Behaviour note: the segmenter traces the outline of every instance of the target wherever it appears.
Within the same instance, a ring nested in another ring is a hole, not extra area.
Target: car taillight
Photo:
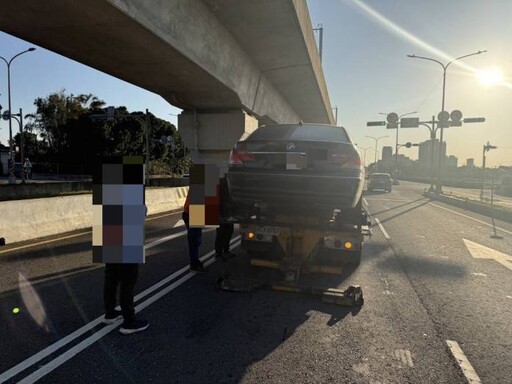
[[[241,165],[245,162],[252,161],[256,160],[252,154],[248,153],[244,145],[238,144],[232,149],[232,150],[230,154],[229,163],[229,165]]]
[[[363,167],[361,159],[357,154],[353,155],[349,154],[340,154],[336,153],[331,155],[331,159],[334,163],[339,164],[342,168],[355,169],[360,169]]]

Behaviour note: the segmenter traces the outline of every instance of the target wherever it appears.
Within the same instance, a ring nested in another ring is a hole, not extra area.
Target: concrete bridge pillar
[[[234,145],[240,140],[246,137],[258,127],[258,120],[241,110],[235,111],[202,112],[184,111],[178,117],[178,128],[185,144],[191,151],[192,160],[196,163],[215,163],[221,171],[221,175],[227,172],[229,154]]]

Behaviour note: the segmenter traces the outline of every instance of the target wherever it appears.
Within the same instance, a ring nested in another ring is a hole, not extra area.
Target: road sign
[[[402,118],[400,121],[400,127],[403,128],[415,128],[419,127],[419,118],[415,117],[411,117],[413,118]]]
[[[385,126],[386,124],[386,122],[382,121],[375,121],[373,122],[367,122],[367,126]]]
[[[392,112],[394,113],[389,113],[387,116],[387,122],[390,124],[396,124],[398,121],[399,117],[396,113]]]
[[[398,129],[398,124],[396,123],[388,123],[386,126],[387,129]]]
[[[464,118],[463,121],[465,123],[470,123],[485,122],[485,118],[481,117],[477,118]]]
[[[3,112],[2,117],[3,120],[9,120],[10,116],[10,112],[11,111],[7,110]]]
[[[462,121],[450,121],[449,124],[450,127],[455,127],[462,126]]]
[[[447,122],[449,120],[450,116],[450,114],[446,111],[440,111],[438,115],[438,120],[442,122]]]
[[[450,113],[450,118],[451,120],[456,122],[461,121],[463,115],[461,111],[459,110],[455,110]]]

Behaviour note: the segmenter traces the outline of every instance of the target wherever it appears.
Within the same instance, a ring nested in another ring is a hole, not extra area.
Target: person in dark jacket
[[[215,250],[216,254],[215,257],[224,261],[235,256],[230,250],[230,243],[234,229],[234,223],[225,223],[224,218],[228,216],[228,212],[227,212],[229,201],[229,192],[226,178],[225,176],[220,179],[219,184],[220,208],[220,212],[221,214],[219,226],[216,231],[215,246]]]

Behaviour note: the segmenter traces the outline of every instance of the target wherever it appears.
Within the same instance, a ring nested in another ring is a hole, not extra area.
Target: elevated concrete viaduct
[[[205,159],[212,158],[225,162],[227,153],[236,141],[262,124],[299,122],[333,123],[333,114],[305,0],[58,0],[3,0],[0,15],[0,29],[11,34],[158,94],[171,104],[184,110],[178,121],[178,126],[188,147],[199,151]]]

